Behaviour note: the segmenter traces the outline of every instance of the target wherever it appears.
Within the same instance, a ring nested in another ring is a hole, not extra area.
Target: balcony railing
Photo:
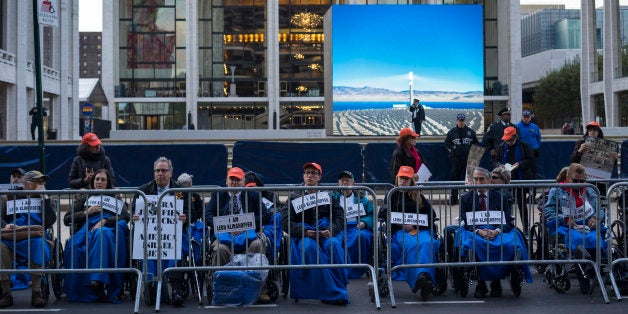
[[[15,66],[15,59],[16,61],[15,55],[10,53],[3,50],[0,50],[0,63],[9,64],[7,65]]]

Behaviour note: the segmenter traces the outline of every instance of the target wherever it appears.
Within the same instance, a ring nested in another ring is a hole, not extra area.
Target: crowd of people
[[[289,238],[288,263],[292,265],[333,264],[373,264],[373,239],[378,230],[390,237],[390,266],[437,263],[440,244],[437,222],[440,218],[427,197],[416,188],[421,168],[426,162],[416,144],[420,129],[420,122],[417,131],[407,128],[401,129],[390,162],[391,181],[395,187],[375,214],[374,198],[357,189],[350,189],[357,184],[352,172],[344,170],[337,175],[339,189],[319,188],[324,169],[317,161],[303,164],[303,182],[282,201],[273,193],[249,188],[264,186],[262,175],[236,167],[228,168],[224,190],[211,193],[209,200],[195,192],[170,192],[170,189],[192,188],[192,176],[184,172],[175,182],[173,164],[167,157],[158,157],[153,164],[153,179],[137,188],[150,201],[171,199],[184,209],[177,213],[174,223],[182,225],[180,255],[201,258],[190,242],[207,242],[212,253],[209,266],[227,265],[235,254],[277,254],[285,233]],[[472,145],[480,145],[474,131],[466,126],[464,113],[458,114],[456,126],[448,132],[445,143],[451,159],[451,180],[469,183],[465,192],[451,189],[449,205],[459,205],[459,225],[446,227],[446,233],[453,236],[461,258],[479,261],[528,260],[525,235],[528,229],[527,194],[535,191],[503,188],[513,180],[535,179],[541,138],[539,128],[530,121],[531,112],[524,110],[521,123],[510,123],[510,110],[506,108],[499,112],[501,120],[488,127],[481,145],[491,156],[493,170],[475,167],[470,178],[465,174]],[[81,189],[63,217],[63,224],[69,228],[71,236],[65,245],[62,264],[67,269],[100,269],[129,267],[130,240],[134,224],[144,220],[149,210],[138,212],[135,199],[130,203],[116,192],[113,167],[97,135],[89,132],[83,136],[67,180],[70,189]],[[2,238],[0,255],[3,269],[16,268],[13,256],[26,260],[29,269],[42,269],[51,258],[51,244],[43,230],[51,227],[57,217],[57,209],[45,191],[46,174],[17,168],[10,175],[11,184],[32,194],[4,194],[2,200]],[[604,217],[604,212],[594,213],[597,194],[590,188],[554,188],[549,191],[544,213],[550,232],[566,235],[568,245],[576,248],[579,241],[590,255],[598,236],[596,229]],[[349,303],[347,287],[349,280],[364,277],[367,267],[296,267],[290,269],[290,299],[317,299],[326,304],[345,305]],[[62,290],[71,302],[119,302],[124,278],[119,272],[65,273]],[[483,299],[489,292],[486,281],[490,282],[490,297],[502,296],[501,279],[509,278],[513,293],[519,296],[523,281],[532,282],[528,266],[478,266],[478,283],[474,296]],[[436,286],[436,269],[432,267],[403,267],[391,274],[393,279],[407,282],[412,292],[427,300]],[[162,300],[176,306],[183,306],[185,279],[182,272],[169,272],[166,278],[171,290],[163,290]],[[563,183],[585,183],[584,168],[576,162],[588,145],[584,140],[577,143]],[[0,309],[13,305],[12,286],[18,276],[0,273]],[[181,259],[163,258],[160,265],[154,260],[140,260],[139,268],[152,275],[181,264]],[[216,218],[244,216],[252,215],[254,228],[231,231]],[[42,307],[47,304],[41,293],[41,273],[31,273],[32,307]],[[588,123],[586,137],[603,137],[599,123]],[[516,202],[523,230],[518,229],[511,208]],[[257,299],[261,303],[271,302],[264,284]],[[570,207],[582,208],[585,214],[571,220]],[[156,296],[156,286],[148,284],[149,294]],[[486,184],[498,184],[498,188],[487,188]],[[492,219],[479,219],[478,212]],[[573,233],[575,227],[588,232]],[[39,231],[28,226],[41,226]]]

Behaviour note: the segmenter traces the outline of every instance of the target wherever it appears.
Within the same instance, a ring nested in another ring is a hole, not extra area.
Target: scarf
[[[418,153],[418,151],[415,146],[410,146],[412,147],[403,147],[414,157],[415,161],[414,172],[418,172],[422,162]]]

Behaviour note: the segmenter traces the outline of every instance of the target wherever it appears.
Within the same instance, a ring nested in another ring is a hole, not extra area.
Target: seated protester
[[[64,216],[64,224],[71,227],[72,236],[68,241],[63,253],[63,264],[65,269],[78,269],[125,268],[127,264],[127,244],[129,233],[129,228],[127,223],[130,219],[127,205],[120,197],[115,195],[115,191],[105,191],[114,189],[113,178],[107,169],[96,170],[89,183],[90,189],[101,190],[103,194],[79,194],[74,201],[72,210],[66,212]],[[125,274],[109,272],[96,272],[94,273],[70,273],[64,274],[63,291],[70,301],[87,302],[110,302],[119,303],[116,297],[122,290],[122,282]]]
[[[475,258],[469,258],[478,262],[491,261],[506,261],[524,259],[528,259],[524,239],[521,233],[513,228],[510,205],[507,197],[496,191],[483,188],[471,190],[462,195],[460,205],[460,218],[464,220],[465,224],[464,228],[460,228],[457,237],[460,248],[460,256],[469,257],[469,251],[473,250]],[[500,280],[510,276],[512,290],[516,297],[521,294],[521,272],[528,283],[533,281],[528,266],[511,266],[493,265],[478,267],[479,280],[475,292],[475,298],[484,298],[488,292],[485,280],[491,281],[491,289],[490,296],[495,297],[500,297],[502,293]],[[490,173],[485,168],[476,167],[473,173],[474,184],[483,185],[489,183]],[[487,223],[486,218],[491,218]]]
[[[373,247],[373,204],[363,193],[350,190],[341,190],[332,192],[332,199],[338,202],[345,210],[346,226],[336,236],[339,240],[344,241],[346,236],[346,248],[348,252],[348,263],[359,263],[361,264],[372,263]],[[338,186],[355,186],[354,175],[349,171],[342,171],[338,178]],[[356,279],[361,277],[366,272],[366,268],[348,268],[348,275],[350,279]]]
[[[137,188],[148,196],[159,196],[167,190],[173,188],[179,188],[178,184],[172,179],[173,171],[172,162],[165,157],[160,157],[154,162],[153,169],[154,179]],[[167,277],[172,289],[172,298],[168,301],[168,293],[162,293],[162,300],[168,302],[177,307],[182,306],[184,301],[182,288],[183,280],[183,272],[170,272]],[[187,193],[177,193],[176,198],[183,199],[183,213],[178,215],[179,221],[183,222],[183,230],[187,230],[188,225],[186,212],[192,212],[191,221],[194,221],[200,217],[195,217],[191,207],[188,203]],[[182,242],[181,246],[182,256],[188,256],[189,250],[189,240],[187,232],[182,232]],[[157,259],[152,259],[148,261],[147,269],[149,281],[157,272]],[[181,262],[173,259],[162,259],[161,270],[172,267]],[[151,291],[156,288],[152,283],[146,288],[151,289],[150,295],[155,295],[157,290]],[[139,214],[133,214],[133,221],[137,221],[141,218]],[[165,289],[166,285],[161,285]]]
[[[293,191],[289,194],[288,201],[282,215],[283,226],[284,230],[288,230],[291,238],[290,265],[329,264],[327,263],[345,264],[342,242],[335,237],[343,228],[344,222],[344,211],[337,201],[332,199],[329,192],[313,189]],[[321,268],[319,269],[290,269],[290,298],[297,299],[318,299],[327,304],[340,305],[348,305],[348,295],[346,286],[348,282],[346,268]],[[303,186],[316,187],[322,178],[322,167],[316,163],[306,163],[303,167]],[[312,201],[306,203],[306,199]]]
[[[397,191],[390,195],[390,220],[386,223],[390,223],[391,235],[391,260],[393,266],[405,264],[428,264],[437,262],[437,252],[441,243],[436,239],[434,225],[436,215],[429,201],[417,190],[410,191]],[[392,273],[392,280],[405,280],[412,289],[413,294],[420,290],[422,300],[426,301],[433,290],[436,268],[406,268]],[[413,167],[401,166],[396,177],[396,187],[415,186]],[[408,221],[408,214],[416,215],[416,223]],[[379,214],[379,218],[386,218],[386,211],[382,210]]]
[[[215,239],[212,243],[212,247],[211,266],[221,266],[230,262],[232,254],[258,253],[265,254],[265,243],[258,237],[257,233],[262,229],[262,225],[270,223],[271,213],[261,201],[259,193],[255,191],[247,191],[240,190],[236,191],[213,192],[210,202],[206,205],[205,220],[211,228],[210,235]],[[215,232],[214,217],[219,217],[233,215],[243,214],[252,212],[255,216],[255,230],[251,230],[219,233]],[[226,186],[230,188],[245,187],[244,180],[245,174],[241,168],[234,167],[228,170],[226,181]],[[264,285],[260,294],[258,301],[262,303],[267,303],[271,301]]]
[[[17,231],[20,227],[31,226],[41,226],[45,228],[50,228],[56,220],[56,209],[47,194],[35,194],[31,195],[12,195],[2,198],[1,204],[2,208],[1,223],[3,238],[0,243],[1,269],[12,269],[13,257],[28,260],[29,268],[36,269],[42,268],[51,258],[51,247],[44,237],[45,233],[38,235],[31,233],[31,237],[21,240],[17,239]],[[49,177],[38,171],[30,171],[24,174],[23,190],[31,190],[40,191],[45,190],[45,182]],[[42,273],[31,273],[32,286],[31,307],[45,307],[48,301],[42,297]],[[13,305],[9,273],[0,273],[0,286],[2,290],[2,296],[0,296],[0,309]],[[22,210],[25,206],[28,210]]]
[[[588,187],[581,188],[551,188],[548,194],[543,213],[546,219],[547,228],[552,236],[561,235],[569,250],[578,258],[590,258],[596,254],[596,241],[599,237],[603,257],[606,256],[607,243],[603,235],[606,229],[604,225],[605,213],[601,207],[599,214],[596,214],[597,202],[597,194],[594,188]],[[572,163],[568,169],[565,183],[586,183],[585,167],[577,163]],[[576,271],[579,280],[582,293],[588,293],[590,288],[589,274]],[[596,226],[598,220],[600,228],[598,233]]]
[[[274,262],[275,258],[278,254],[283,236],[283,231],[281,219],[281,213],[274,210],[278,207],[274,204],[279,202],[279,200],[272,191],[260,191],[261,201],[270,212],[271,218],[269,222],[263,225],[263,230],[264,234],[272,243],[266,247],[270,249],[267,253],[269,257],[269,262]],[[246,187],[263,187],[264,185],[261,175],[249,170],[245,175],[244,183]]]

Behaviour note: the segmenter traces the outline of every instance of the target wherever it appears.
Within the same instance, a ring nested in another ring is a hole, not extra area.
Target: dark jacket
[[[308,209],[296,214],[292,205],[292,201],[312,192],[309,191],[303,191],[294,191],[289,194],[288,200],[282,211],[282,221],[283,229],[289,231],[290,236],[298,238],[302,237],[304,229],[301,223],[307,224],[315,228],[320,218],[325,218],[329,219],[329,227],[318,229],[321,230],[330,230],[332,235],[335,235],[342,230],[344,230],[344,210],[340,205],[338,201],[329,196],[331,203],[328,205],[323,205]]]
[[[177,193],[177,198],[183,199],[184,206],[183,204],[184,209],[183,213],[186,214],[187,222],[193,222],[202,217],[202,206],[199,213],[197,210],[199,209],[196,209],[189,204],[189,200],[188,193]],[[150,182],[146,183],[137,189],[141,191],[148,195],[157,195],[158,188],[155,181],[151,180]],[[171,178],[169,185],[170,188],[180,188],[180,186]]]
[[[574,149],[570,157],[571,164],[572,163],[580,163],[582,155],[583,154],[577,151],[580,149],[581,145],[585,143],[588,136],[586,135],[586,131],[585,129],[585,134],[582,139],[578,140],[575,145]],[[599,129],[597,138],[603,139],[604,137],[603,130]]]
[[[414,113],[413,114],[412,122],[419,121],[424,121],[425,119],[425,111],[423,106],[419,103],[418,106],[415,107],[411,105],[409,110]],[[414,111],[417,111],[415,115]]]
[[[488,200],[488,206],[487,210],[492,211],[503,211],[507,224],[491,224],[491,227],[495,228],[499,228],[504,232],[509,232],[512,228],[512,219],[510,205],[507,197],[494,190],[490,190],[487,192]],[[484,228],[484,226],[476,226],[468,224],[466,213],[476,211],[476,212],[481,211],[480,202],[480,198],[477,191],[471,190],[462,195],[460,198],[460,219],[464,220],[465,224],[465,229],[472,231]]]
[[[437,216],[430,202],[426,199],[424,195],[420,194],[422,201],[422,206],[418,208],[418,213],[417,210],[417,204],[414,199],[412,199],[406,191],[397,191],[391,194],[390,204],[391,208],[389,212],[412,213],[424,214],[428,215],[428,226],[418,226],[419,230],[431,230],[436,233],[435,222],[437,220]],[[386,206],[382,206],[378,214],[378,219],[387,219]],[[391,234],[393,234],[397,231],[402,229],[404,225],[398,224],[391,224]],[[384,204],[388,204],[388,200],[384,200]]]
[[[81,144],[77,150],[78,155],[73,159],[67,181],[70,188],[74,189],[89,188],[89,182],[83,184],[83,180],[85,177],[85,169],[89,168],[95,171],[102,169],[107,169],[110,173],[112,178],[115,178],[115,174],[112,168],[110,160],[106,155],[104,148],[101,146],[100,150],[96,155],[89,152],[88,144]]]
[[[493,159],[493,167],[508,163],[513,164],[517,162],[519,163],[519,167],[511,171],[511,176],[512,180],[530,180],[534,178],[533,169],[534,155],[528,144],[524,143],[517,139],[516,144],[511,147],[505,142],[500,144],[497,149],[497,153]],[[518,148],[521,153],[521,158],[517,159],[516,152]],[[504,157],[505,150],[508,150],[508,156]]]
[[[499,120],[489,126],[483,137],[482,142],[483,146],[487,148],[488,151],[493,150],[497,150],[498,146],[502,142],[502,138],[504,133],[504,129],[509,126],[513,126],[516,130],[518,140],[520,137],[520,131],[518,127],[514,124],[510,122],[508,124],[504,125],[501,120]]]
[[[242,207],[244,213],[255,213],[255,221],[256,231],[259,232],[264,224],[269,224],[272,214],[261,201],[258,191],[254,191],[242,190],[238,195],[238,199]],[[207,226],[211,226],[211,234],[212,236],[214,231],[213,222],[213,217],[225,216],[235,214],[231,212],[231,195],[225,191],[223,192],[216,192],[212,193],[210,202],[207,204],[205,212],[205,222]]]
[[[392,183],[395,184],[395,179],[398,171],[401,166],[408,166],[412,167],[415,173],[419,170],[414,168],[416,168],[416,162],[414,158],[410,152],[403,147],[399,145],[397,145],[391,156],[389,168]],[[417,147],[417,151],[422,163],[425,163],[425,159],[423,157],[421,153]]]
[[[476,134],[474,130],[465,125],[464,129],[457,126],[448,131],[445,141],[445,146],[449,153],[450,158],[453,158],[466,160],[467,158],[472,144],[479,144]]]
[[[88,208],[86,204],[88,197],[93,196],[99,196],[96,194],[80,194],[75,197],[72,209],[66,212],[63,219],[64,225],[69,226],[73,225],[72,227],[73,231],[79,230],[86,222],[90,218],[86,214]],[[123,220],[130,223],[130,216],[127,202],[124,206],[119,215],[106,218],[107,221],[105,225],[106,227],[115,228],[119,220]],[[110,195],[108,196],[113,196],[121,200],[120,196]],[[99,213],[94,213],[91,215],[99,215]]]

